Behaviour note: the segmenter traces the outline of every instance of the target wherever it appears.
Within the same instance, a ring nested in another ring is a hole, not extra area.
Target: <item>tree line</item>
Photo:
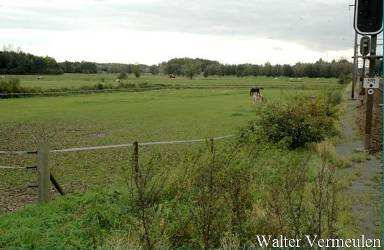
[[[62,69],[55,59],[50,57],[42,57],[36,56],[22,52],[18,51],[19,52],[13,51],[0,51],[0,74],[60,74],[64,73]]]
[[[339,78],[351,74],[353,64],[344,59],[327,62],[321,59],[314,63],[297,63],[293,65],[286,64],[282,65],[278,64],[274,65],[268,62],[262,65],[252,64],[222,64],[218,62],[204,59],[176,58],[170,60],[156,65],[132,64],[104,63],[83,62],[57,62],[54,58],[48,57],[41,57],[19,51],[0,51],[0,74],[52,74],[75,73],[85,73],[89,74],[96,73],[114,73],[135,74],[138,78],[142,73],[161,74],[170,74],[192,78],[198,75],[209,76],[236,76],[240,77],[253,76],[264,76],[277,77],[281,76],[290,77],[322,77],[326,78],[335,77]]]
[[[222,64],[216,61],[212,61],[203,59],[177,58],[163,63],[159,65],[161,71],[167,74],[171,74],[184,76],[192,78],[196,75],[203,74],[204,77],[215,75],[220,76],[236,76],[240,77],[251,76],[263,76],[276,77],[280,76],[291,77],[322,77],[327,78],[334,77],[338,78],[342,76],[351,74],[353,68],[351,63],[344,59],[327,62],[321,59],[314,63],[297,63],[293,65],[286,64],[282,65],[278,64],[274,65],[268,62],[263,65],[251,64],[241,64],[237,65],[233,64]]]

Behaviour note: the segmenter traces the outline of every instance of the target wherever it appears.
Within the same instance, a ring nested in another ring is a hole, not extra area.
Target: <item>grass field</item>
[[[183,77],[178,77],[175,79],[171,79],[164,75],[153,75],[145,74],[138,78],[131,75],[123,82],[135,84],[143,83],[156,84],[167,84],[171,85],[176,84],[192,86],[195,85],[209,86],[216,85],[245,85],[249,86],[256,85],[260,85],[268,87],[278,87],[284,85],[303,88],[316,88],[333,86],[338,80],[333,78],[328,79],[322,78],[287,78],[281,77],[277,78],[269,77],[244,77],[242,78],[231,76],[220,77],[216,76],[205,78],[201,76],[197,76],[193,80]],[[21,85],[25,87],[40,87],[44,89],[71,88],[78,88],[84,86],[90,86],[100,83],[117,85],[116,81],[118,74],[65,74],[61,75],[45,75],[41,80],[37,80],[37,76],[33,75],[23,75],[11,76],[21,79]]]
[[[205,138],[237,133],[238,129],[246,125],[248,121],[255,117],[255,111],[251,104],[248,89],[219,90],[165,90],[136,93],[114,93],[53,97],[20,98],[0,100],[1,115],[0,128],[0,150],[34,150],[42,142],[47,142],[54,149],[127,143],[137,140],[143,142],[152,141]],[[51,164],[54,174],[67,192],[72,193],[102,186],[113,186],[123,182],[119,170],[130,162],[130,149],[114,149],[110,150],[52,155]],[[1,210],[6,211],[35,199],[36,190],[24,188],[36,181],[36,173],[23,171],[18,172],[5,170],[0,172],[0,191],[3,195]],[[33,76],[23,76],[20,81],[31,86],[64,87],[91,83],[105,75],[64,75],[62,76],[46,76],[43,81],[33,80]],[[282,79],[281,88],[267,89],[264,94],[267,101],[283,100],[297,94],[316,95],[328,87],[339,87],[332,78],[325,85],[316,83],[317,79],[312,79],[307,83],[319,90],[300,90],[287,88],[285,84],[290,79]],[[195,80],[179,79],[182,84],[192,84],[205,82],[215,84],[230,84],[234,81],[250,84],[258,81],[265,82],[279,86],[278,80],[266,78],[242,78],[205,79],[199,78]],[[0,166],[31,166],[35,164],[35,157],[9,157],[0,155]],[[178,146],[156,147],[161,152],[182,152],[199,148],[201,146]],[[128,80],[157,82],[166,81],[166,77],[145,76],[139,79],[130,78]],[[16,194],[20,195],[18,199],[13,199]]]
[[[39,248],[77,248],[81,249],[102,248],[143,249],[143,225],[145,217],[150,218],[149,227],[150,237],[156,248],[177,247],[188,249],[201,247],[205,233],[201,231],[209,221],[206,216],[212,214],[215,221],[212,225],[220,238],[215,238],[215,246],[231,241],[233,236],[227,236],[227,230],[235,230],[240,237],[253,242],[256,232],[272,232],[277,229],[312,231],[315,225],[318,212],[329,230],[335,230],[332,225],[337,222],[338,233],[344,234],[351,222],[343,201],[336,200],[336,187],[341,188],[343,184],[331,179],[335,164],[340,165],[339,159],[333,153],[334,148],[328,141],[290,151],[280,143],[274,144],[262,139],[275,125],[295,138],[305,138],[310,133],[317,134],[325,128],[332,138],[339,104],[342,100],[341,91],[335,93],[340,99],[333,99],[329,91],[343,88],[333,78],[326,83],[317,83],[315,79],[292,82],[288,79],[251,78],[247,79],[222,78],[223,81],[206,79],[216,85],[232,85],[233,80],[245,81],[227,88],[211,89],[167,89],[138,92],[79,94],[66,96],[0,99],[0,150],[34,150],[43,142],[53,149],[119,144],[128,144],[136,140],[140,142],[196,139],[233,134],[238,136],[222,141],[215,141],[215,155],[209,153],[209,143],[144,146],[139,147],[139,171],[132,167],[132,147],[68,153],[49,153],[49,169],[67,194],[59,199],[57,191],[49,190],[55,200],[43,205],[24,205],[37,202],[37,190],[31,186],[37,185],[37,172],[33,170],[0,169],[0,247]],[[36,155],[0,155],[0,166],[30,167],[36,165]],[[248,87],[257,81],[269,84],[264,90],[265,102],[252,106]],[[76,86],[91,81],[89,75],[72,75]],[[271,123],[251,123],[257,116],[279,118]],[[302,212],[303,224],[291,219],[299,207]],[[61,88],[69,82],[57,80],[53,76],[51,86]],[[202,84],[203,79],[190,80],[182,79],[185,85]],[[285,131],[286,123],[291,124],[288,128],[303,128],[298,133]],[[162,77],[147,76],[151,85]],[[321,193],[335,194],[324,199],[316,199]],[[276,205],[286,217],[283,222],[277,212]],[[324,173],[327,185],[318,185]],[[291,202],[291,197],[301,197],[299,203]],[[341,214],[330,213],[335,205]],[[259,112],[264,105],[270,108],[264,113]],[[314,95],[320,97],[316,103],[311,102]],[[295,96],[308,97],[291,100]],[[322,211],[313,210],[318,206]],[[273,105],[277,103],[293,105]]]

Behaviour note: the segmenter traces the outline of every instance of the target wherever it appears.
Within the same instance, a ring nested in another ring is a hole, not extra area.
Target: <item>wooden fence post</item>
[[[44,203],[48,201],[49,199],[49,192],[50,174],[48,162],[49,162],[49,149],[47,145],[43,144],[39,146],[37,158],[38,158],[37,164],[38,178],[38,203]]]
[[[209,148],[210,157],[209,172],[209,181],[208,186],[209,184],[208,205],[208,211],[206,211],[206,215],[205,221],[206,219],[203,236],[204,240],[204,249],[211,249],[212,226],[212,223],[214,215],[213,207],[214,193],[214,189],[213,185],[214,181],[213,178],[215,163],[215,156],[214,139],[215,138],[211,137],[208,144]]]
[[[134,180],[138,189],[140,189],[141,183],[141,179],[139,165],[139,160],[138,143],[136,140],[134,143],[133,141],[133,146],[132,163],[132,173],[134,177]]]
[[[139,165],[139,146],[137,141],[136,140],[133,144],[132,166],[132,171],[134,175],[134,178],[138,192],[138,195],[141,213],[140,212],[141,216],[142,225],[144,229],[144,237],[146,244],[146,249],[151,250],[152,248],[153,250],[151,241],[149,235],[149,224],[146,212],[146,206],[144,198],[145,186],[142,175]]]

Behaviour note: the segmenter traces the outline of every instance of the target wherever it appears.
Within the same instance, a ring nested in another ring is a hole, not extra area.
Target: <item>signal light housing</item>
[[[356,0],[355,5],[355,17],[354,26],[357,33],[364,35],[375,35],[379,33],[383,30],[383,0]]]

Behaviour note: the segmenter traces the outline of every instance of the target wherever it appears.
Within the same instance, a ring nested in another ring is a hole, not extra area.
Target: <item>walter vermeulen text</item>
[[[257,244],[262,248],[299,248],[303,247],[318,248],[372,248],[381,248],[381,243],[380,239],[369,238],[362,234],[359,238],[353,238],[343,239],[333,238],[325,239],[327,238],[322,238],[316,235],[306,235],[302,238],[291,238],[281,235],[277,237],[274,237],[270,235],[257,235]]]

